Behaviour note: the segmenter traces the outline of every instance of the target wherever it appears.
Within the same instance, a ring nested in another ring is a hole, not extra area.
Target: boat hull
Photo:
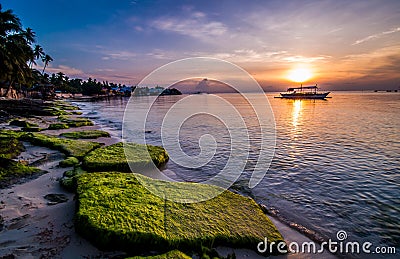
[[[290,99],[325,99],[330,92],[326,92],[324,93],[280,93],[281,97],[281,98]]]

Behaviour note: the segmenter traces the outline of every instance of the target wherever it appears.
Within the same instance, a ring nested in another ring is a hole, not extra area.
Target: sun
[[[311,70],[306,68],[298,68],[290,70],[287,76],[288,79],[294,82],[302,83],[308,80],[313,77]]]

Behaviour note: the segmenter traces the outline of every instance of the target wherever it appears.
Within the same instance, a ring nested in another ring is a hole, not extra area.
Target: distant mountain
[[[196,93],[197,92],[204,93],[209,93],[210,91],[210,86],[208,84],[208,79],[203,79],[203,80],[199,82],[195,88]]]

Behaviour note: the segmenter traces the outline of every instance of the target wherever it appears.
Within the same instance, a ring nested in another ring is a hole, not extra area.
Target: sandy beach
[[[60,152],[43,147],[32,146],[29,142],[23,142],[26,149],[17,159],[30,161],[32,165],[36,166],[40,169],[49,172],[34,179],[25,179],[24,183],[14,185],[8,188],[0,190],[0,214],[4,220],[0,238],[0,257],[13,255],[17,258],[71,258],[94,257],[108,257],[117,254],[101,252],[87,241],[75,233],[73,221],[76,206],[73,193],[68,192],[61,187],[58,181],[63,175],[64,172],[73,168],[62,168],[57,166],[66,156]],[[47,194],[60,194],[65,196],[69,200],[58,204],[53,204],[44,198]],[[109,138],[104,138],[103,143],[111,144],[118,140]],[[50,132],[57,135],[68,130],[61,130]],[[92,129],[98,127],[85,127],[85,129]],[[102,141],[102,138],[96,141]]]

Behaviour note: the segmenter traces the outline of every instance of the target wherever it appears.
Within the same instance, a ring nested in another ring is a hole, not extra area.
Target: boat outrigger
[[[288,88],[286,93],[280,93],[281,96],[276,97],[278,98],[295,99],[321,99],[330,98],[326,96],[331,92],[319,92],[318,89],[317,84],[313,86],[304,86]]]

